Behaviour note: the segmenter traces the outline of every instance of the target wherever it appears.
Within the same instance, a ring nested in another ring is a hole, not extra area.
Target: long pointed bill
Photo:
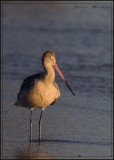
[[[54,68],[58,73],[63,81],[72,93],[74,95],[75,97],[75,95],[71,88],[65,79],[63,75],[59,69],[57,65],[58,64],[54,64],[53,66]]]

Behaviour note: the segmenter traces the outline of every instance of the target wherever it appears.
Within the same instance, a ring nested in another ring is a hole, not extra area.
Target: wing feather
[[[24,91],[28,90],[34,86],[35,82],[35,80],[40,80],[44,78],[45,74],[44,72],[40,72],[42,73],[35,74],[28,77],[24,79],[24,80],[20,88],[20,90],[18,94],[17,95],[17,99],[19,99],[21,95]]]

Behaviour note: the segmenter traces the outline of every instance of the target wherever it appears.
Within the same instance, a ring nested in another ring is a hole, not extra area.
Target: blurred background
[[[2,60],[2,158],[41,158],[45,159],[58,158],[99,158],[112,157],[112,3],[94,2],[53,2],[36,2],[27,1],[20,2],[2,2],[2,52],[1,56]],[[33,112],[33,137],[34,141],[31,145],[29,142],[29,121],[30,111],[25,108],[17,108],[14,104],[15,101],[22,82],[27,76],[43,71],[41,60],[43,53],[48,50],[52,50],[56,55],[58,65],[66,79],[75,93],[75,98],[73,96],[62,82],[58,75],[56,73],[56,81],[60,87],[61,97],[55,105],[47,107],[44,114],[42,128],[42,137],[43,141],[39,146],[38,139],[38,124],[40,113],[40,109],[35,109]]]

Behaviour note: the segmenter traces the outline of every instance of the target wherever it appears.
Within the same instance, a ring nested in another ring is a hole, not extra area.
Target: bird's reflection
[[[24,142],[22,145],[20,142],[20,148],[15,150],[15,152],[13,154],[16,159],[55,159],[57,158],[59,153],[57,153],[57,152],[53,154],[52,152],[52,148],[49,148],[50,145],[50,147],[54,146],[52,145],[53,143],[55,147],[55,144],[58,144],[58,148],[61,144],[66,144],[64,145],[70,144],[74,144],[78,145],[81,144],[88,145],[92,145],[93,147],[93,145],[97,146],[95,145],[101,146],[108,145],[112,145],[112,143],[106,142],[102,142],[96,141],[98,142],[90,141],[78,141],[57,139],[53,139],[51,140],[47,139],[43,139],[40,143],[39,140],[32,140],[32,142]],[[83,155],[78,155],[76,156],[80,157]],[[25,148],[23,147],[25,144]],[[51,155],[50,153],[51,150]]]
[[[47,152],[43,152],[40,148],[42,144],[39,142],[35,141],[31,141],[33,142],[30,142],[28,148],[19,149],[15,150],[15,151],[14,155],[16,159],[54,159],[55,158],[54,154],[53,156],[51,155]],[[37,146],[36,144],[37,147],[33,147],[34,143],[35,142],[37,142]]]

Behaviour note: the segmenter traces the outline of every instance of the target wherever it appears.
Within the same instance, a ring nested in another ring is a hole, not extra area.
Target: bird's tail
[[[18,108],[20,106],[17,101],[13,104],[16,105]]]
[[[15,102],[14,105],[17,105],[17,102]]]

